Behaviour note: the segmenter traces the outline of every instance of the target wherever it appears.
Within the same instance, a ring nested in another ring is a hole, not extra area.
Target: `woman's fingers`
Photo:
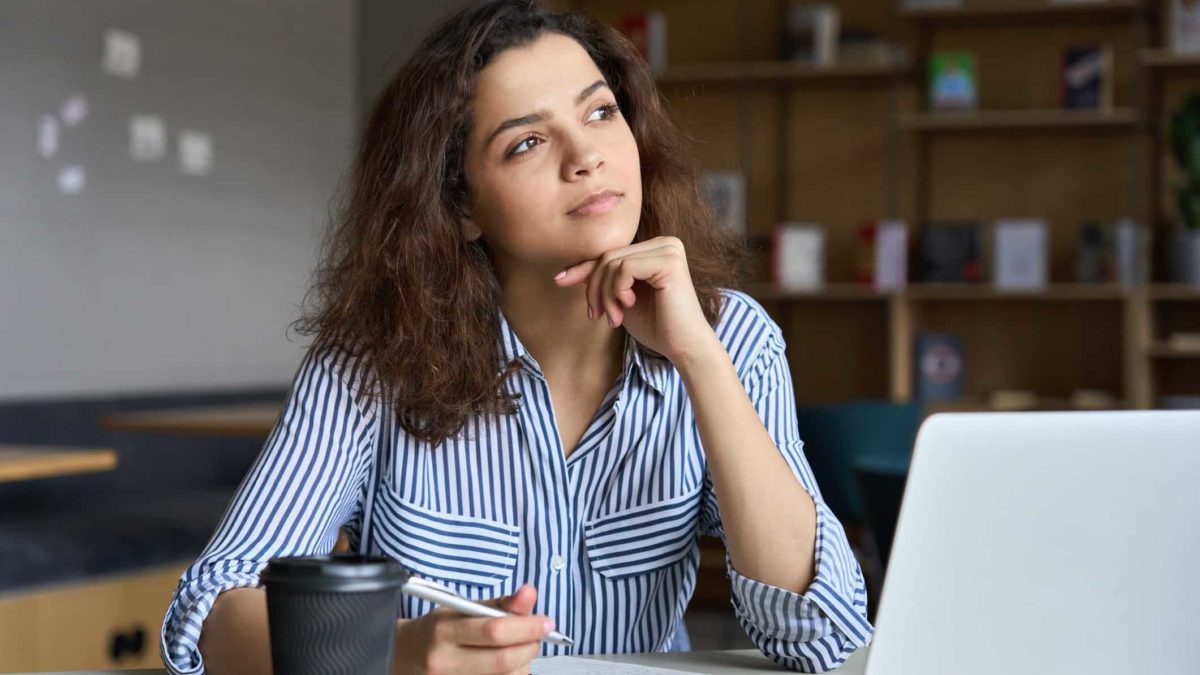
[[[532,615],[526,616],[492,617],[457,617],[445,620],[436,629],[435,639],[441,640],[462,646],[498,648],[540,642],[554,627],[553,621],[547,617]]]
[[[529,584],[523,584],[516,592],[510,595],[483,601],[480,603],[502,609],[514,614],[523,615],[531,614],[537,599],[537,592],[535,587]]]
[[[483,675],[502,675],[514,672],[529,673],[530,664],[540,653],[539,643],[532,643],[523,645],[494,649],[464,648],[460,649],[461,669],[453,672],[469,673]]]
[[[586,282],[585,294],[589,319],[598,319],[602,315],[606,315],[613,326],[619,326],[623,320],[624,310],[635,305],[636,295],[633,291],[633,282],[646,276],[653,276],[656,271],[643,262],[631,265],[626,260],[671,257],[682,250],[681,244],[673,237],[660,237],[651,240],[608,252],[598,259],[586,261],[562,270],[555,278],[555,283],[563,288]]]

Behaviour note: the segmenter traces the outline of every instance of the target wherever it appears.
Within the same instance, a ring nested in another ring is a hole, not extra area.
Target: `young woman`
[[[751,298],[729,289],[742,251],[714,222],[648,70],[630,44],[613,30],[582,17],[551,14],[527,0],[505,0],[467,9],[437,27],[374,104],[361,144],[347,209],[331,235],[316,287],[318,304],[299,326],[316,339],[296,375],[285,410],[203,554],[184,574],[161,633],[164,658],[175,673],[269,672],[264,592],[257,588],[260,570],[274,556],[328,553],[345,527],[354,549],[392,558],[475,599],[492,599],[518,616],[496,619],[469,618],[405,597],[396,631],[396,673],[524,673],[535,656],[569,652],[539,639],[553,626],[576,639],[575,654],[687,649],[682,618],[697,577],[699,533],[721,536],[726,546],[736,616],[763,653],[789,668],[815,672],[835,666],[870,640],[863,579],[838,522],[822,501],[802,451],[781,330]]]

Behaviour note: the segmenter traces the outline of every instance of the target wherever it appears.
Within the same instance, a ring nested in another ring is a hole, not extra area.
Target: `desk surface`
[[[0,483],[107,471],[112,470],[117,466],[117,455],[113,449],[38,446],[30,445],[0,445]]]
[[[592,658],[603,660],[674,669],[710,675],[748,675],[766,673],[787,673],[754,650],[736,650],[732,651],[707,651],[695,652],[597,656]],[[834,671],[840,675],[862,675],[865,666],[867,649],[859,649],[844,666]],[[42,675],[160,675],[167,671],[160,669],[147,670],[102,671],[81,671],[72,674],[62,673]]]
[[[106,429],[116,431],[203,434],[214,435],[264,437],[270,433],[283,408],[283,403],[254,403],[226,406],[213,406],[119,413],[106,417],[103,422]]]

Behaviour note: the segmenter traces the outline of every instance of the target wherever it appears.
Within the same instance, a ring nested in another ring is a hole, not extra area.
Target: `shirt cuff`
[[[798,593],[760,582],[740,574],[727,558],[727,567],[732,586],[735,608],[740,618],[768,637],[786,641],[807,643],[827,636],[835,630],[857,648],[869,644],[873,630],[867,619],[865,583],[839,521],[821,500],[815,498],[817,518],[814,580],[804,593]]]
[[[160,653],[168,672],[174,675],[197,675],[204,672],[203,660],[197,648],[203,624],[220,593],[233,588],[259,586],[259,572],[265,565],[261,563],[241,563],[233,570],[211,573],[181,585],[167,611],[160,635]]]

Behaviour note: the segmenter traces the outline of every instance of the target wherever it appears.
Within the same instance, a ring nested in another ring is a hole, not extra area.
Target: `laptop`
[[[877,616],[875,637],[867,659],[865,675],[1022,675],[1029,673],[1107,675],[1200,673],[1200,411],[947,414],[930,417],[919,432]]]

